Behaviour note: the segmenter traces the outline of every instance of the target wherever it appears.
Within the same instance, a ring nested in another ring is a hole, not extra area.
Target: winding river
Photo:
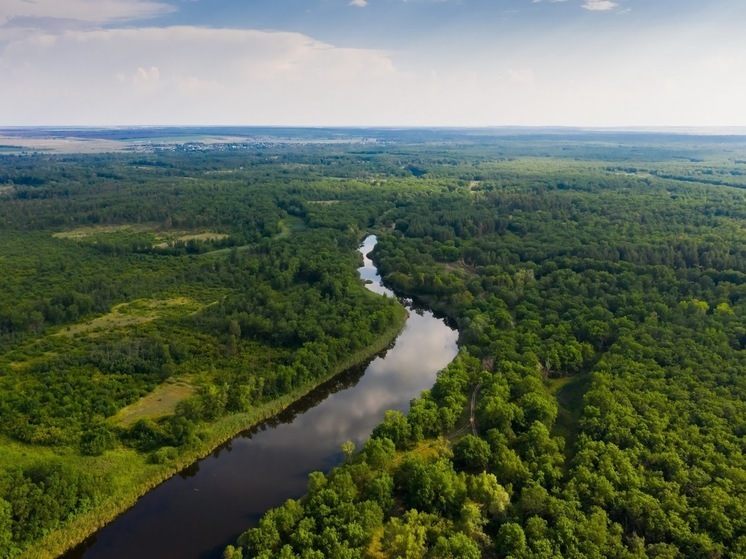
[[[451,361],[457,353],[457,332],[428,310],[416,309],[408,303],[410,315],[403,330],[391,347],[361,366],[350,370],[319,387],[277,417],[240,434],[205,458],[162,484],[139,500],[137,504],[78,547],[64,555],[63,559],[219,559],[225,546],[234,542],[241,532],[255,525],[267,510],[305,494],[307,475],[316,470],[328,471],[342,461],[341,444],[350,439],[360,448],[388,409],[406,410],[411,399],[434,383],[436,373]],[[382,283],[376,268],[367,256],[378,240],[370,235],[359,249],[365,261],[359,272],[370,290],[387,296],[394,296]]]

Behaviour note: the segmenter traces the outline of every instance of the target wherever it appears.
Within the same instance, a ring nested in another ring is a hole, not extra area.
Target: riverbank
[[[22,559],[53,559],[80,544],[135,504],[138,499],[171,477],[208,455],[221,445],[240,433],[274,417],[315,389],[345,371],[368,360],[388,347],[401,331],[407,319],[407,310],[400,305],[397,321],[365,348],[354,353],[331,369],[327,375],[288,394],[245,413],[225,416],[212,423],[200,427],[200,444],[185,451],[174,460],[164,465],[148,464],[146,456],[129,451],[123,451],[127,456],[120,456],[119,467],[127,469],[123,472],[112,468],[112,473],[120,474],[119,482],[113,493],[91,511],[74,519],[64,527],[49,534],[18,556]]]

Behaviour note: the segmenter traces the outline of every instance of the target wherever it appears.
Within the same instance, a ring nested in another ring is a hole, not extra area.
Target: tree
[[[394,458],[396,451],[394,443],[389,438],[383,437],[369,439],[365,444],[364,449],[364,454],[366,462],[373,468],[382,469]]]
[[[439,513],[447,517],[456,518],[459,514],[466,495],[466,486],[463,473],[456,473],[450,460],[441,458],[432,463],[416,456],[406,458],[395,473],[395,481],[406,506],[427,512]]]
[[[497,477],[493,474],[483,472],[475,476],[468,476],[468,488],[470,497],[477,502],[485,506],[488,513],[494,516],[503,513],[510,503],[510,496],[506,490],[498,482]]]
[[[354,454],[356,447],[354,442],[348,440],[341,445],[341,449],[344,455],[347,462],[351,462],[353,454]]]
[[[0,497],[0,557],[5,557],[9,555],[9,553],[12,541],[12,526],[13,520],[11,504]]]
[[[241,548],[237,548],[232,545],[228,545],[223,553],[223,559],[243,559],[243,552]]]
[[[454,445],[453,450],[453,460],[456,467],[462,470],[476,472],[485,470],[489,462],[491,455],[491,450],[489,444],[485,441],[471,434],[467,434]]]
[[[448,537],[442,536],[438,538],[432,552],[433,557],[440,559],[480,559],[482,555],[478,545],[466,535],[460,532]]]
[[[497,537],[496,548],[498,553],[501,557],[505,557],[522,554],[526,549],[526,537],[522,528],[518,523],[510,522],[501,526],[498,532]]]
[[[411,434],[409,424],[407,419],[401,412],[394,410],[388,410],[385,413],[383,422],[374,429],[372,435],[373,438],[387,438],[393,442],[397,448],[402,448],[408,440]]]
[[[426,539],[427,531],[421,513],[415,510],[410,510],[401,518],[394,517],[384,528],[384,533],[381,542],[384,553],[389,557],[396,557],[402,559],[422,559],[426,551]]]

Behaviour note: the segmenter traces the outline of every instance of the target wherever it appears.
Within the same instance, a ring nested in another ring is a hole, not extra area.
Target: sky
[[[367,126],[563,126],[604,127],[661,126],[746,126],[746,0],[1,0],[0,11],[0,126],[209,125]]]

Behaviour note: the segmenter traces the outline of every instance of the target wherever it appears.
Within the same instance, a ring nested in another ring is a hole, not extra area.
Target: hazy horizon
[[[586,126],[564,125],[487,125],[483,126],[455,125],[410,125],[406,124],[377,126],[360,124],[340,125],[254,124],[206,124],[196,123],[174,124],[111,124],[103,123],[86,125],[80,124],[68,124],[0,125],[0,131],[32,130],[53,132],[58,131],[132,130],[145,129],[220,130],[254,130],[258,129],[283,130],[365,130],[376,131],[418,130],[521,132],[530,133],[534,132],[575,133],[641,133],[687,135],[746,135],[746,126],[644,126]]]

